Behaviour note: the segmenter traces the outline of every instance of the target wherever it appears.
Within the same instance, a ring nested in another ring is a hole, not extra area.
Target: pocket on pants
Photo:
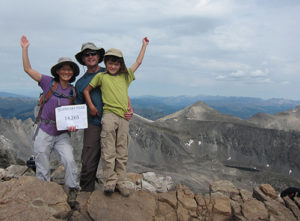
[[[111,144],[109,137],[109,135],[108,131],[102,130],[100,135],[101,139],[101,148],[102,152],[103,150],[108,148]]]
[[[100,134],[101,139],[104,138],[104,140],[107,136],[108,132],[102,129],[101,133]]]

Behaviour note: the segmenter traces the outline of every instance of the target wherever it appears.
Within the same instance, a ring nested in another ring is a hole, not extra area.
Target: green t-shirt
[[[89,85],[94,88],[96,87],[100,87],[102,94],[102,98],[104,105],[103,109],[103,113],[114,113],[120,117],[124,118],[124,114],[128,112],[128,88],[130,84],[135,78],[133,70],[129,68],[128,73],[121,73],[116,75],[112,75],[106,72],[102,72],[97,74],[92,80]]]

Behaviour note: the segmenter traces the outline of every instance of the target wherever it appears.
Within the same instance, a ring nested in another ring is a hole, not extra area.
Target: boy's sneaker
[[[74,208],[75,206],[78,202],[76,200],[78,191],[80,191],[76,188],[69,188],[68,196],[67,201],[71,208]]]
[[[104,193],[107,195],[112,195],[113,192],[114,194],[115,186],[111,185],[105,185],[104,188]]]
[[[130,193],[128,189],[129,188],[124,187],[126,186],[121,185],[117,185],[116,188],[120,193],[121,195],[125,197],[129,197]]]

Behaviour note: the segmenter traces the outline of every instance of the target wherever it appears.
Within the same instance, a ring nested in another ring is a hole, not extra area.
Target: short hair
[[[88,51],[92,51],[90,52],[95,51],[99,56],[98,64],[99,63],[101,63],[103,61],[104,57],[104,52],[101,50],[95,50],[88,48],[86,49],[82,52],[81,59],[82,63],[83,62],[83,58],[84,58],[83,54]]]
[[[108,61],[116,62],[120,63],[121,67],[120,68],[119,73],[128,73],[123,57],[119,57],[111,55],[106,55],[108,56],[104,56],[104,60],[105,66]]]

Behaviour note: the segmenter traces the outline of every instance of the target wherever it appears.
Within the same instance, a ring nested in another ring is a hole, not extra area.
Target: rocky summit
[[[287,221],[300,220],[300,201],[298,197],[292,198],[288,196],[281,198],[272,186],[268,184],[262,184],[254,188],[251,192],[245,189],[238,188],[232,183],[226,180],[215,181],[209,185],[209,192],[205,194],[192,192],[189,187],[178,184],[163,192],[157,191],[159,189],[152,191],[142,188],[136,188],[142,186],[143,180],[156,175],[152,171],[147,174],[129,174],[128,178],[131,188],[129,197],[123,197],[117,192],[113,193],[112,196],[107,196],[103,193],[101,181],[96,185],[96,190],[92,192],[79,192],[77,196],[77,205],[71,209],[67,202],[67,196],[62,185],[55,182],[40,181],[34,175],[33,171],[24,166],[13,165],[5,169],[0,169],[0,220],[7,221],[14,221],[33,220],[37,221],[52,220],[87,221],[166,221],[218,221],[243,220]],[[152,182],[153,187],[161,183]],[[54,173],[62,173],[60,169]],[[52,174],[52,180],[55,175]]]
[[[239,191],[238,196],[248,191],[253,200],[245,205],[241,204],[247,202],[242,198],[230,198],[231,217],[241,221],[252,212],[245,209],[254,204],[265,212],[268,218],[249,218],[249,220],[277,220],[271,214],[263,196],[258,193],[262,185],[270,185],[274,191],[278,193],[290,186],[300,186],[300,131],[295,129],[300,125],[298,118],[300,109],[296,108],[279,114],[266,116],[261,114],[247,120],[223,114],[207,106],[204,102],[200,101],[180,111],[155,121],[148,120],[135,114],[130,121],[130,137],[128,171],[134,181],[128,184],[133,191],[132,198],[137,194],[154,196],[155,214],[156,220],[172,220],[159,213],[157,195],[168,193],[172,191],[176,192],[176,204],[171,205],[178,220],[182,220],[178,214],[178,210],[184,211],[179,202],[179,185],[193,193],[198,209],[199,203],[194,196],[198,194],[210,197],[209,201],[204,197],[207,209],[200,213],[202,217],[211,217],[212,209],[219,207],[207,202],[213,202],[211,185],[222,180],[222,184],[229,182]],[[32,137],[35,129],[31,120],[4,119],[0,117],[0,168],[7,168],[11,165],[25,165],[29,157],[33,154]],[[76,161],[80,172],[80,157],[82,145],[83,132],[81,130],[72,134],[72,141]],[[54,152],[51,157],[51,167],[55,172],[52,178],[56,184],[63,185],[63,176],[59,161],[58,161]],[[84,214],[79,211],[84,210],[82,202],[80,209],[72,210],[72,218],[76,215],[90,218],[94,212]],[[106,199],[101,197],[102,191],[101,184],[97,190],[97,197],[93,193],[89,196],[80,196],[90,202],[95,197]],[[200,219],[199,211],[196,209],[197,218],[195,213],[187,212],[189,218],[186,220]],[[9,182],[14,179],[21,179],[6,175],[3,183]],[[228,199],[218,201],[220,205],[228,205]],[[101,165],[97,179],[101,181]],[[232,206],[235,201],[239,203],[237,207]],[[272,203],[273,211],[279,211]],[[161,204],[169,209],[169,204]],[[131,201],[126,204],[131,208]],[[145,209],[141,214],[148,214]],[[98,207],[93,211],[101,211]],[[226,207],[226,214],[230,210]],[[286,205],[285,201],[279,203]],[[195,201],[190,200],[191,205]],[[118,193],[113,196],[119,197]]]

